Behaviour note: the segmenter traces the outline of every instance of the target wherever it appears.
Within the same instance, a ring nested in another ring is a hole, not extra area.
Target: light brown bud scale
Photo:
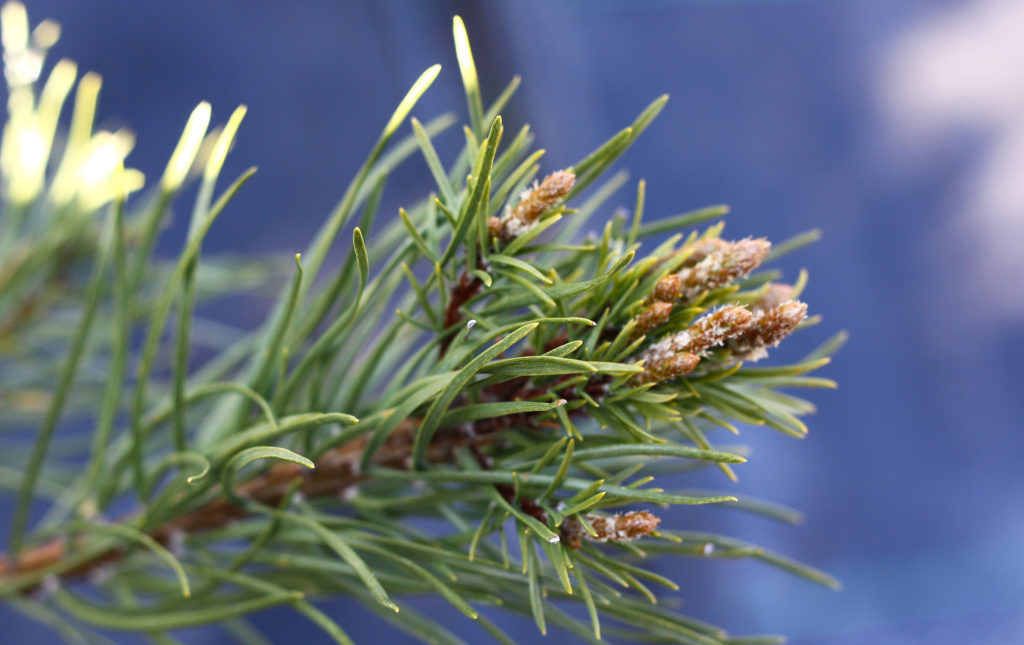
[[[575,183],[576,175],[570,170],[559,170],[548,175],[543,180],[521,194],[519,202],[507,212],[505,216],[495,222],[488,220],[488,227],[491,235],[505,241],[509,241],[519,236],[531,226],[547,211],[561,203],[569,194]]]
[[[573,517],[566,518],[561,528],[561,540],[571,548],[578,549],[581,545],[583,539],[595,542],[616,542],[630,540],[650,535],[656,532],[661,520],[653,514],[645,511],[633,511],[605,517],[594,515],[586,515],[586,519],[596,535],[592,535],[584,529],[581,523]]]
[[[670,274],[659,280],[652,293],[652,300],[659,302],[664,302],[673,303],[678,299],[682,288],[682,278],[677,274]]]
[[[671,302],[655,302],[646,306],[636,317],[636,324],[633,331],[633,339],[643,335],[665,323],[669,318],[673,309]]]
[[[686,303],[692,302],[702,293],[727,285],[736,280],[746,276],[763,261],[771,244],[763,238],[754,239],[747,238],[736,242],[728,243],[720,249],[711,252],[693,266],[682,270],[678,273],[681,283],[678,299]]]
[[[744,331],[728,340],[727,346],[737,359],[755,361],[767,356],[767,348],[776,346],[798,326],[806,318],[807,304],[796,300],[790,300],[765,311],[758,311]]]
[[[753,314],[742,306],[726,306],[711,312],[695,322],[687,329],[664,337],[639,355],[644,362],[645,371],[637,377],[642,382],[659,382],[680,376],[693,370],[696,366],[696,361],[712,348],[721,344],[732,337],[741,334],[751,322]]]

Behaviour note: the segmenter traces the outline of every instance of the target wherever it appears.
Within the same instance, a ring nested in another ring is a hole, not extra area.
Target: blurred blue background
[[[840,328],[851,331],[851,341],[823,375],[840,381],[840,390],[809,393],[819,408],[807,440],[797,441],[758,428],[744,431],[755,452],[734,486],[715,473],[690,481],[779,501],[806,512],[805,526],[791,527],[721,509],[679,510],[665,521],[678,528],[712,528],[770,546],[839,576],[845,588],[836,594],[753,563],[662,561],[660,570],[678,579],[687,612],[739,632],[784,632],[795,645],[1024,643],[1024,437],[1020,376],[1024,343],[1024,3],[1002,0],[886,0],[741,2],[652,0],[459,2],[331,1],[260,2],[27,0],[31,21],[54,17],[65,29],[55,52],[103,75],[100,123],[129,126],[141,135],[130,161],[155,181],[191,108],[208,99],[219,123],[241,102],[250,107],[226,175],[256,163],[260,168],[212,233],[206,251],[301,251],[366,154],[391,110],[417,75],[434,61],[445,65],[441,76],[414,112],[421,120],[464,106],[450,38],[453,13],[466,20],[487,101],[517,72],[524,84],[504,115],[510,127],[531,123],[551,171],[581,158],[663,92],[673,96],[665,110],[619,165],[648,180],[647,217],[664,216],[712,203],[729,202],[726,236],[762,235],[777,241],[817,226],[825,238],[783,263],[790,278],[803,266],[812,272],[805,298],[825,322],[793,339],[794,352],[805,352]],[[417,156],[388,183],[387,213],[429,191],[429,174]],[[405,637],[343,602],[327,605],[356,639],[403,643]],[[322,634],[284,610],[254,620],[274,642],[322,642]],[[54,634],[18,620],[0,636],[9,643],[51,643]],[[526,643],[538,638],[529,620],[501,619]],[[472,643],[484,636],[452,611],[452,623]],[[190,633],[193,643],[220,643],[221,631]],[[453,130],[439,144],[448,161],[460,138]],[[184,226],[180,221],[164,242],[170,251],[179,245]],[[622,190],[611,205],[631,206],[633,190]],[[443,603],[424,602],[429,612],[449,612]]]

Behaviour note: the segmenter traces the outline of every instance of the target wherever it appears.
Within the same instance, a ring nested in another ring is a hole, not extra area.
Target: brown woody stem
[[[298,490],[308,497],[339,496],[351,487],[370,478],[358,469],[366,441],[365,437],[360,437],[331,449],[317,460],[315,469],[308,470],[297,464],[286,462],[279,463],[238,487],[238,496],[270,506],[278,506],[297,477],[302,480]],[[452,461],[456,448],[468,445],[473,454],[488,459],[479,447],[494,440],[500,432],[514,425],[537,426],[529,414],[515,414],[476,421],[470,433],[460,428],[448,428],[438,432],[428,452],[428,460],[436,463]],[[219,497],[148,531],[149,535],[165,547],[177,536],[216,529],[248,515],[248,510],[234,504],[225,497]],[[58,538],[24,550],[15,561],[0,553],[0,580],[50,567],[68,558],[71,553],[67,540]],[[373,460],[374,466],[398,469],[408,469],[417,422],[409,418],[397,428],[378,451]],[[119,560],[125,553],[122,549],[112,549],[88,561],[60,572],[62,579],[77,579],[102,566]],[[523,510],[544,521],[543,509],[532,507],[525,499],[522,503]]]

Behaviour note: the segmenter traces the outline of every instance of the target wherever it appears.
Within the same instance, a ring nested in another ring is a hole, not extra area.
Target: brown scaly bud
[[[657,282],[652,293],[651,300],[658,302],[674,303],[679,297],[682,290],[682,280],[680,276],[676,274],[669,274]]]
[[[651,266],[651,270],[655,270],[669,260],[682,254],[686,254],[686,258],[679,266],[680,269],[690,267],[696,264],[710,253],[727,247],[731,243],[716,237],[711,237],[707,238],[701,238],[694,241],[667,255],[661,257]]]
[[[639,380],[641,384],[661,382],[677,378],[693,371],[699,363],[700,357],[691,353],[680,353],[652,363],[645,366],[645,371],[639,374]]]
[[[695,322],[688,328],[665,337],[640,354],[638,358],[644,361],[645,371],[637,377],[643,383],[664,381],[692,371],[696,366],[698,360],[712,348],[722,344],[729,339],[743,333],[753,318],[753,314],[742,306],[725,306],[710,313]]]
[[[731,244],[729,241],[716,237],[699,238],[690,244],[683,247],[683,251],[689,251],[689,254],[681,266],[685,268],[694,266],[712,253],[725,251]]]
[[[711,252],[693,266],[682,270],[678,274],[682,282],[679,299],[685,303],[689,303],[698,297],[701,293],[721,287],[746,276],[763,261],[771,244],[764,238],[747,238],[733,243],[727,243],[726,247]]]
[[[720,308],[706,315],[692,324],[685,332],[690,338],[684,350],[702,356],[706,354],[708,350],[743,332],[751,322],[753,315],[750,311],[741,306],[730,305]]]
[[[586,519],[597,535],[592,535],[584,529],[581,523],[574,517],[570,517],[565,520],[561,528],[561,538],[564,543],[571,548],[576,549],[580,548],[583,538],[594,542],[616,542],[635,539],[655,533],[660,523],[661,519],[651,513],[643,511],[633,511],[606,517],[587,515]]]
[[[502,224],[501,219],[495,216],[492,216],[487,219],[488,232],[493,237],[501,237],[503,227]]]
[[[576,175],[570,170],[560,170],[550,174],[520,195],[520,201],[512,208],[497,223],[487,222],[492,235],[504,241],[512,240],[520,235],[537,221],[542,214],[561,203],[568,195],[575,183]]]
[[[636,324],[631,335],[634,339],[646,334],[650,331],[665,323],[669,318],[673,310],[673,306],[671,302],[653,302],[645,307],[635,318]]]
[[[794,289],[792,285],[777,283],[769,283],[758,299],[749,306],[752,312],[756,313],[770,310],[792,299]]]
[[[767,310],[762,310],[755,313],[750,325],[741,333],[729,339],[727,345],[736,359],[743,360],[756,361],[767,356],[767,348],[776,346],[798,326],[806,318],[807,304],[796,300],[790,300]]]

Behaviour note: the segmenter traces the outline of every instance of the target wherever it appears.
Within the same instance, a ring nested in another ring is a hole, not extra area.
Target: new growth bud
[[[763,261],[771,244],[763,238],[753,239],[747,238],[736,242],[730,243],[720,249],[709,253],[692,267],[684,269],[678,274],[682,283],[678,298],[686,304],[694,300],[702,293],[724,286],[747,275]]]
[[[732,242],[716,237],[707,237],[699,239],[684,247],[683,251],[689,251],[689,254],[681,267],[691,267],[697,264],[704,259],[711,253],[725,251],[731,246]]]
[[[651,301],[691,303],[702,293],[725,286],[738,279],[745,277],[763,261],[771,244],[764,238],[747,238],[734,242],[728,242],[715,237],[696,241],[689,256],[678,273],[666,276],[657,283],[651,295]]]
[[[740,306],[726,306],[712,312],[695,322],[688,328],[665,337],[640,354],[639,358],[644,361],[645,371],[638,376],[642,383],[659,382],[680,376],[691,371],[696,367],[700,357],[705,355],[712,348],[722,344],[727,340],[742,333],[750,323],[753,317],[750,311]]]
[[[583,538],[595,542],[616,542],[635,539],[655,533],[660,523],[661,519],[651,513],[643,511],[633,511],[606,517],[591,515],[584,516],[596,535],[589,533],[575,517],[570,517],[565,520],[561,528],[561,539],[571,548],[576,549],[580,548]]]
[[[764,287],[764,292],[750,306],[751,311],[755,313],[766,311],[774,308],[793,298],[794,289],[792,285],[777,283],[770,283]]]
[[[645,366],[645,370],[640,376],[642,383],[655,382],[660,382],[673,379],[693,371],[699,363],[700,357],[691,353],[680,353],[658,361],[653,361],[649,366]]]
[[[726,345],[736,359],[755,361],[767,356],[767,348],[776,346],[798,326],[806,318],[807,304],[796,300],[790,300],[769,309],[756,311],[751,322],[743,332],[729,339]]]
[[[663,278],[656,284],[652,294],[652,300],[659,302],[663,302],[672,303],[676,301],[682,291],[682,278],[677,274],[669,274]]]
[[[516,238],[529,228],[546,212],[561,203],[568,195],[575,183],[576,175],[570,170],[561,170],[552,173],[522,193],[519,201],[514,208],[508,209],[503,218],[490,217],[488,221],[488,228],[491,235],[503,241],[509,241]]]
[[[649,332],[665,323],[669,318],[673,310],[673,306],[671,302],[659,302],[648,304],[636,317],[636,324],[633,331],[633,338],[636,338]]]

